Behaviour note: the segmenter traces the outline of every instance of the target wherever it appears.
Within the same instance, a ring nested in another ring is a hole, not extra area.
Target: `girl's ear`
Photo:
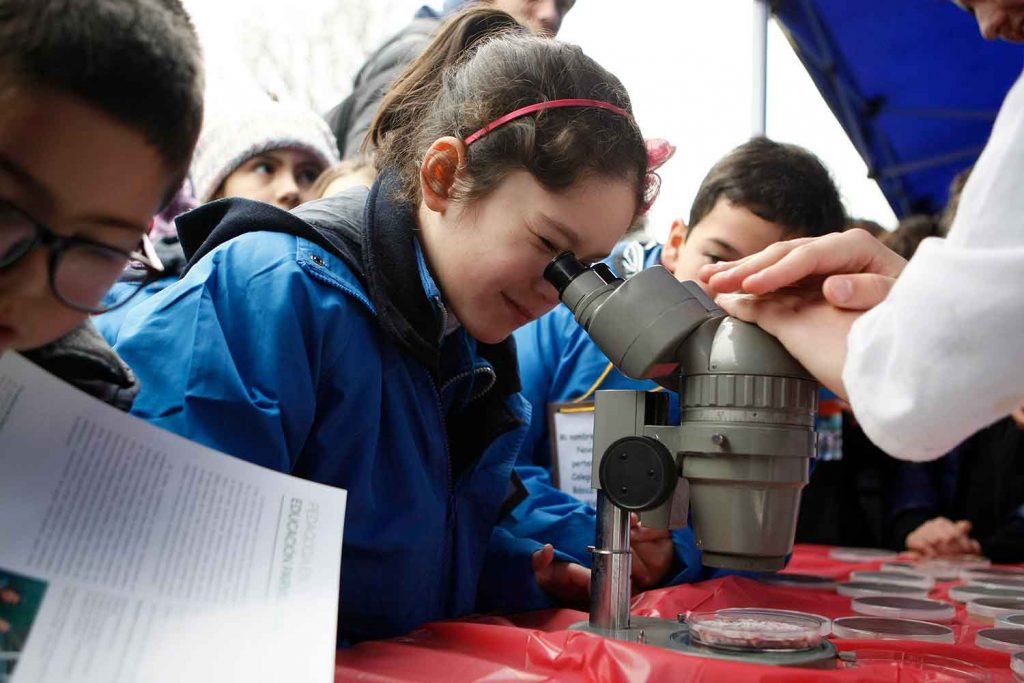
[[[445,211],[451,198],[453,188],[458,172],[464,167],[466,159],[466,147],[462,141],[455,137],[447,136],[435,141],[424,155],[420,170],[420,188],[423,201],[430,210],[440,213]]]

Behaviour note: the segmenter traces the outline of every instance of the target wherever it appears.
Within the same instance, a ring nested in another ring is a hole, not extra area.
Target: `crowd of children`
[[[656,264],[717,294],[727,311],[765,326],[832,391],[848,400],[869,437],[895,456],[921,460],[953,450],[943,467],[979,473],[945,498],[917,482],[893,489],[894,542],[927,553],[1005,551],[1007,538],[1024,531],[1021,501],[1007,486],[998,510],[974,522],[986,538],[971,539],[971,504],[1019,463],[1019,424],[1004,417],[1024,404],[1024,352],[1014,336],[1024,328],[1013,283],[1023,282],[1021,164],[1024,141],[1024,83],[1015,85],[965,189],[947,240],[927,239],[909,263],[862,230],[842,232],[848,221],[838,192],[823,164],[808,150],[758,137],[732,150],[706,174],[686,220],[676,220],[664,245],[622,241],[658,193],[655,166],[622,83],[578,48],[553,39],[572,0],[447,2],[445,14],[425,16],[379,51],[357,78],[353,95],[327,117],[276,100],[236,113],[204,112],[202,62],[194,27],[178,0],[0,0],[0,352],[11,349],[99,398],[173,432],[253,463],[348,490],[350,510],[344,538],[338,639],[343,643],[398,635],[428,621],[483,611],[586,604],[595,510],[553,484],[548,412],[561,401],[585,402],[597,388],[654,388],[619,374],[580,328],[542,275],[551,258],[566,250],[589,262],[605,259],[624,278]],[[691,530],[660,531],[633,524],[633,585],[639,589],[709,577]],[[965,0],[987,35],[1017,40],[1021,12],[990,0]],[[1002,461],[985,466],[986,438],[1008,442]],[[966,270],[983,274],[968,286],[952,275]]]

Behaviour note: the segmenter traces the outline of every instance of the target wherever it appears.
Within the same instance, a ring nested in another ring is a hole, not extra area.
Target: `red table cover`
[[[700,658],[651,646],[616,641],[565,629],[572,623],[586,619],[586,613],[571,610],[550,610],[507,616],[486,616],[429,624],[402,638],[365,642],[336,654],[336,681],[366,681],[378,683],[401,681],[530,681],[549,681],[618,683],[628,681],[837,681],[939,682],[954,679],[892,663],[866,663],[829,670],[770,666]],[[751,579],[732,577],[646,592],[634,599],[632,614],[674,619],[680,613],[732,607],[770,607],[810,612],[833,618],[852,615],[851,599],[832,592],[766,585]],[[975,631],[988,626],[969,617],[960,604],[953,625],[955,645],[909,641],[838,639],[833,641],[841,651],[896,651],[913,654],[937,655],[966,661],[989,670],[992,682],[1014,681],[1007,654],[975,647]],[[825,546],[798,545],[786,572],[816,574],[845,580],[852,570],[879,568],[881,562],[849,563],[832,560]],[[956,583],[938,583],[929,596],[948,601],[948,588]]]

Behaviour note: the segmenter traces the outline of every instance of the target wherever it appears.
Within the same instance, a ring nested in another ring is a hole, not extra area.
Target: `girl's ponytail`
[[[473,48],[486,39],[511,32],[526,32],[524,28],[505,12],[478,6],[457,13],[447,20],[421,55],[414,60],[398,78],[382,101],[363,144],[364,153],[383,147],[387,138],[401,138],[409,135],[427,116],[441,89],[444,71],[466,57]]]

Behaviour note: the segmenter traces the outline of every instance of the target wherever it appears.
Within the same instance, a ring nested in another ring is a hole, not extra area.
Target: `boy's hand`
[[[535,552],[532,557],[532,565],[538,585],[554,601],[560,605],[586,610],[589,606],[591,571],[581,565],[560,560],[554,560],[554,550],[552,545],[546,544],[543,548]]]
[[[943,517],[937,517],[922,524],[906,537],[906,546],[908,550],[915,551],[926,557],[931,557],[949,555],[971,555],[980,554],[980,544],[969,536],[971,529],[971,522],[964,520],[955,522]]]
[[[639,518],[635,513],[631,515],[630,541],[632,553],[632,561],[631,576],[634,589],[639,590],[650,588],[661,583],[671,569],[674,558],[674,547],[670,530],[652,529],[641,526]]]
[[[864,230],[855,229],[842,233],[835,233],[813,238],[802,238],[776,243],[758,253],[733,262],[721,262],[704,266],[698,275],[715,293],[742,292],[757,294],[765,294],[809,280],[816,291],[824,277],[824,294],[826,299],[845,308],[864,310],[878,303],[885,296],[878,298],[879,291],[886,293],[906,265],[906,261]],[[848,292],[846,304],[833,299],[833,295]],[[838,282],[847,282],[849,286],[840,286]],[[840,292],[828,291],[838,288]]]

